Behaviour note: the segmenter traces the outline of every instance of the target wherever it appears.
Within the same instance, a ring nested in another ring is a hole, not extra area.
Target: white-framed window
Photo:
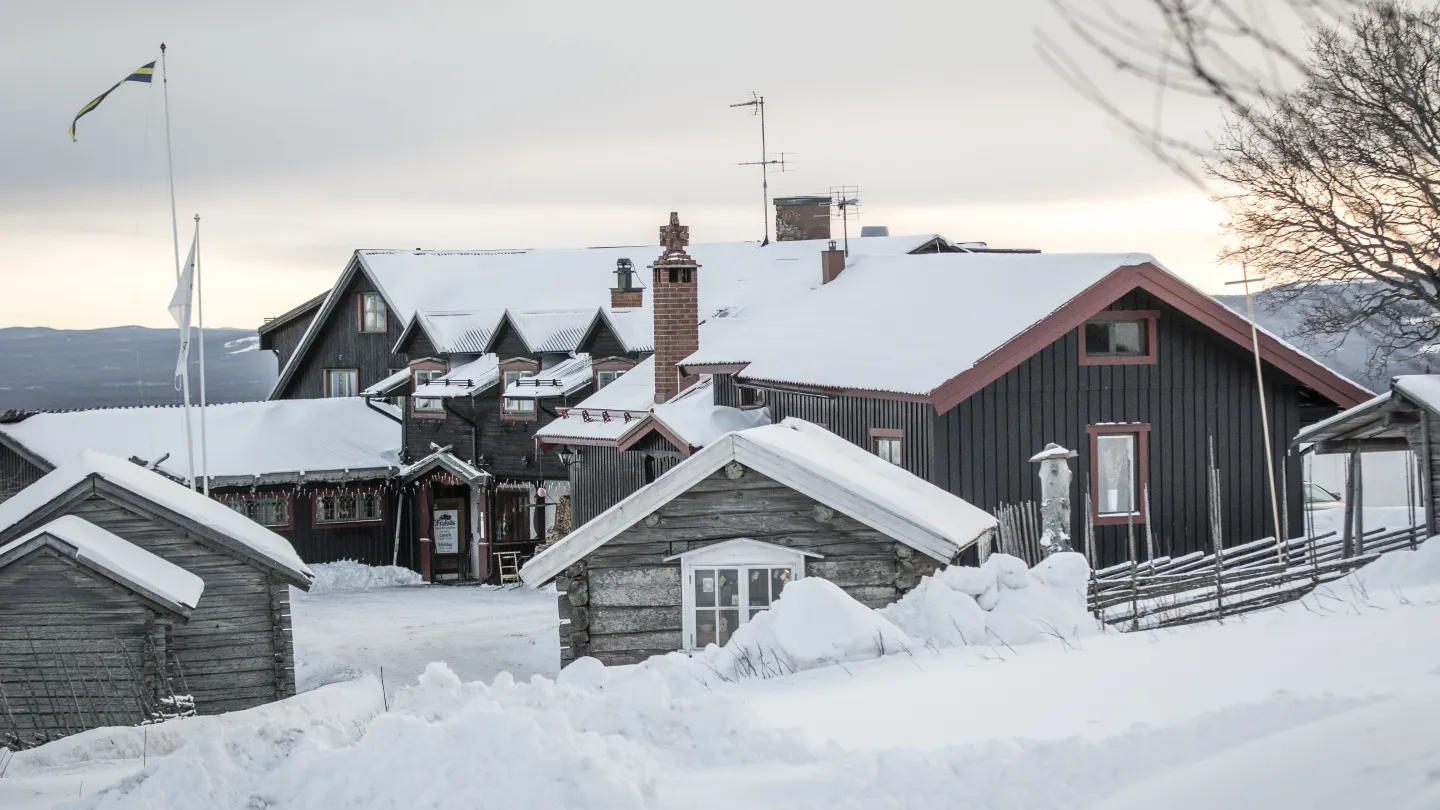
[[[534,376],[534,372],[529,370],[505,370],[503,374],[502,407],[505,414],[530,414],[535,412],[535,400],[531,398],[517,398],[503,397],[519,379]]]
[[[324,380],[324,397],[350,397],[357,396],[359,392],[357,369],[326,369]]]
[[[1100,516],[1133,515],[1138,513],[1137,499],[1136,495],[1138,434],[1115,432],[1096,435],[1096,476],[1098,501],[1095,512]]]
[[[224,501],[227,506],[258,524],[270,528],[288,528],[292,525],[290,512],[291,500],[288,495],[275,495],[273,496],[256,496],[237,498]]]
[[[380,494],[372,492],[356,492],[316,495],[314,503],[314,521],[317,525],[377,522],[382,520],[382,508]]]
[[[414,412],[433,413],[440,413],[444,412],[443,399],[435,397],[421,397],[417,396],[412,399]],[[443,376],[446,372],[440,369],[433,369],[429,370],[417,370],[413,372],[413,382],[416,389]]]
[[[595,371],[596,389],[602,389],[615,381],[620,376],[624,373],[624,369],[607,369]]]
[[[787,584],[804,576],[805,558],[819,555],[745,538],[719,543],[669,558],[681,562],[684,649],[688,651],[702,650],[709,644],[725,645],[737,629],[768,608],[781,596]]]
[[[363,333],[387,332],[388,323],[388,312],[382,297],[378,292],[364,292],[359,295],[359,331]]]

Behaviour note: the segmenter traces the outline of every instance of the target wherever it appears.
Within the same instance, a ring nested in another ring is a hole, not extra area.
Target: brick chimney
[[[643,306],[643,289],[635,284],[635,279],[633,262],[627,258],[617,259],[615,274],[617,283],[611,288],[610,305],[612,309],[635,308]]]
[[[828,249],[821,252],[822,268],[822,284],[827,284],[833,281],[844,271],[846,264],[846,256],[844,250],[837,249],[835,240],[830,240]]]
[[[655,400],[659,404],[668,401],[697,381],[695,376],[681,376],[677,364],[698,349],[698,264],[684,251],[689,239],[688,227],[679,224],[678,213],[672,212],[668,225],[660,228],[661,256],[650,266],[653,274],[652,284],[654,328]]]
[[[812,195],[808,196],[774,197],[777,241],[822,240],[830,238],[830,210],[831,200],[829,196]]]

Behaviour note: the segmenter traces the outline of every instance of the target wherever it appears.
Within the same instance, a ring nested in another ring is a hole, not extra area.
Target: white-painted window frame
[[[704,570],[724,568],[737,570],[739,605],[721,607],[734,608],[739,616],[736,631],[749,621],[749,569],[789,567],[793,573],[791,582],[804,578],[806,559],[821,559],[823,555],[746,538],[740,538],[714,544],[667,558],[666,561],[681,561],[682,617],[682,649],[686,652],[697,652],[696,635],[695,573],[697,569]]]
[[[358,369],[352,368],[325,368],[324,372],[323,385],[325,398],[338,398],[358,396],[360,390]],[[336,387],[332,382],[334,375],[343,375],[347,378],[346,393],[336,393]]]
[[[413,410],[418,413],[445,413],[444,402],[442,398],[434,397],[425,397],[415,396],[412,401]],[[418,369],[412,372],[413,386],[417,388],[442,377],[447,373],[444,369]]]

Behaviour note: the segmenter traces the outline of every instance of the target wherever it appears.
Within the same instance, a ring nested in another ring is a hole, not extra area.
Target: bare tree
[[[1440,337],[1440,11],[1382,2],[1357,12],[1346,29],[1323,29],[1314,36],[1302,85],[1228,121],[1205,168],[1219,182],[1236,244],[1222,258],[1246,263],[1282,284],[1274,289],[1269,306],[1290,308],[1302,318],[1297,333],[1340,340],[1357,330],[1368,333],[1373,342],[1372,364],[1435,344]]]

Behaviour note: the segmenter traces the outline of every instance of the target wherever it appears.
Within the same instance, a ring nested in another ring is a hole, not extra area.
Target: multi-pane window
[[[1095,436],[1096,460],[1095,464],[1097,504],[1096,511],[1099,516],[1133,515],[1138,513],[1136,486],[1138,475],[1137,465],[1138,435],[1134,433],[1105,433]]]
[[[352,397],[358,395],[358,369],[325,369],[324,393],[325,397]]]
[[[602,389],[615,381],[620,376],[624,373],[624,370],[610,370],[600,370],[596,371],[595,376],[597,390]]]
[[[291,502],[289,496],[259,496],[229,500],[225,502],[230,508],[262,526],[273,528],[285,528],[291,526],[290,507]]]
[[[901,438],[896,436],[872,436],[872,445],[874,454],[884,460],[896,465],[901,465]]]
[[[387,329],[387,309],[381,295],[377,292],[366,292],[359,295],[360,318],[360,331],[366,333],[379,332],[384,333]]]
[[[804,576],[804,553],[791,548],[773,545],[749,539],[740,539],[715,544],[677,556],[682,562],[682,603],[685,649],[702,651],[709,643],[724,646],[738,629],[758,616],[780,598],[789,582]]]
[[[535,400],[531,398],[517,398],[503,397],[502,406],[504,412],[510,414],[529,414],[535,411]],[[503,387],[502,394],[509,392],[514,384],[521,378],[534,376],[533,371],[523,370],[508,370],[503,372]]]
[[[315,496],[315,524],[327,524],[377,522],[382,519],[382,508],[379,493],[357,492],[355,493],[339,493]]]
[[[1145,319],[1107,319],[1087,322],[1084,327],[1084,351],[1088,357],[1143,357],[1149,353],[1148,339],[1149,333],[1149,322]]]
[[[794,579],[794,568],[790,566],[736,566],[738,567],[692,568],[694,611],[694,649],[701,649],[712,643],[723,646],[740,626],[768,608],[781,594],[786,584]]]
[[[413,400],[413,408],[414,412],[439,413],[444,412],[443,399],[435,397],[424,397],[416,396]],[[418,390],[421,386],[440,378],[445,374],[444,370],[435,369],[433,370],[416,370],[413,374],[414,387]]]

